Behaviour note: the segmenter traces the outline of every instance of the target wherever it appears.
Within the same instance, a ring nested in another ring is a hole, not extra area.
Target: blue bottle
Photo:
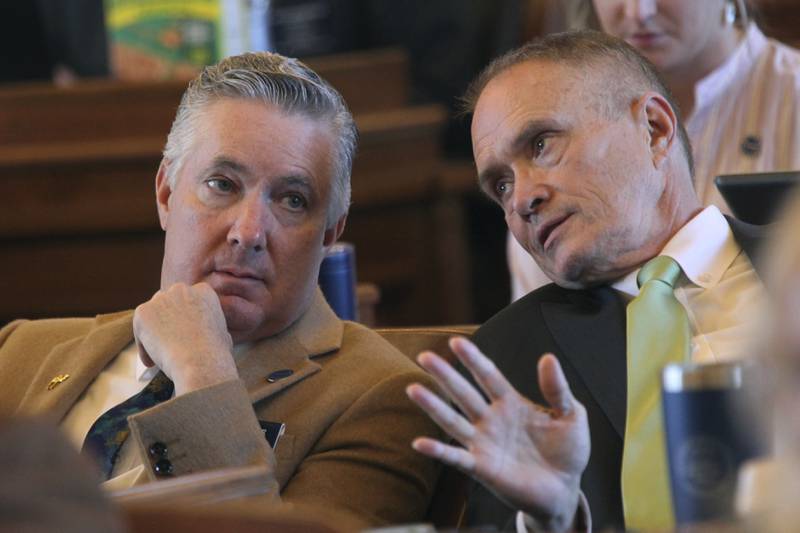
[[[338,242],[331,246],[321,264],[319,276],[319,285],[328,303],[341,320],[357,320],[357,307],[355,287],[356,282],[355,261],[355,254],[353,244]]]

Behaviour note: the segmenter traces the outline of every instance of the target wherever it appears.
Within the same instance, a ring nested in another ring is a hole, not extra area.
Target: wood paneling
[[[69,89],[21,87],[0,91],[0,196],[0,295],[0,324],[17,316],[35,317],[90,314],[132,307],[147,299],[158,287],[163,238],[155,210],[154,181],[165,137],[185,83],[128,84],[96,82]],[[402,325],[464,322],[471,319],[467,278],[461,206],[442,186],[442,163],[437,143],[446,113],[438,106],[405,106],[407,95],[407,63],[403,55],[390,51],[315,59],[309,62],[342,90],[353,108],[360,133],[359,150],[354,164],[352,207],[343,239],[355,243],[359,280],[375,283],[382,294],[376,316],[379,324]]]
[[[23,84],[3,88],[0,92],[0,146],[88,141],[158,136],[165,140],[182,94],[186,87],[186,81],[143,82],[138,83],[109,80],[93,80],[67,87],[55,87],[49,84]],[[380,50],[371,52],[314,58],[308,61],[309,65],[339,90],[354,113],[368,112],[405,106],[408,98],[408,63],[406,55],[398,50]]]

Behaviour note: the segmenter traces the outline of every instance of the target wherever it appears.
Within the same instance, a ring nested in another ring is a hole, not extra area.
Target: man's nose
[[[632,19],[640,23],[644,22],[657,13],[657,0],[626,0],[625,13],[626,18]]]
[[[543,204],[549,200],[552,194],[551,188],[534,172],[529,172],[516,175],[512,197],[513,207],[514,211],[521,217],[526,220],[535,215],[541,210]]]
[[[245,198],[235,206],[235,217],[228,234],[228,240],[229,244],[258,252],[265,250],[267,242],[267,230],[271,214],[268,204],[257,194],[250,198]]]

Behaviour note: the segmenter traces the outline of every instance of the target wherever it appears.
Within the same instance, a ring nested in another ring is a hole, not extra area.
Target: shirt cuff
[[[588,502],[581,490],[579,493],[579,500],[572,526],[569,531],[592,533],[592,523],[590,510]],[[516,515],[515,524],[517,533],[535,533],[543,531],[538,522],[522,511],[518,511]]]

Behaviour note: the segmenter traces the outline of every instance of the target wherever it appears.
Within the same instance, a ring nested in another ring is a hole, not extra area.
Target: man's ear
[[[325,230],[323,242],[323,246],[328,247],[334,244],[339,238],[344,231],[347,215],[348,214],[343,214],[337,221],[337,222]]]
[[[667,100],[660,94],[653,92],[649,92],[642,97],[642,120],[646,125],[648,133],[648,141],[652,153],[654,166],[658,168],[666,158],[677,138],[678,126],[678,120],[674,110]]]
[[[169,202],[172,192],[172,187],[169,182],[168,175],[168,169],[170,162],[164,157],[161,162],[157,173],[155,182],[157,207],[160,223],[162,230],[166,230],[169,211]]]

